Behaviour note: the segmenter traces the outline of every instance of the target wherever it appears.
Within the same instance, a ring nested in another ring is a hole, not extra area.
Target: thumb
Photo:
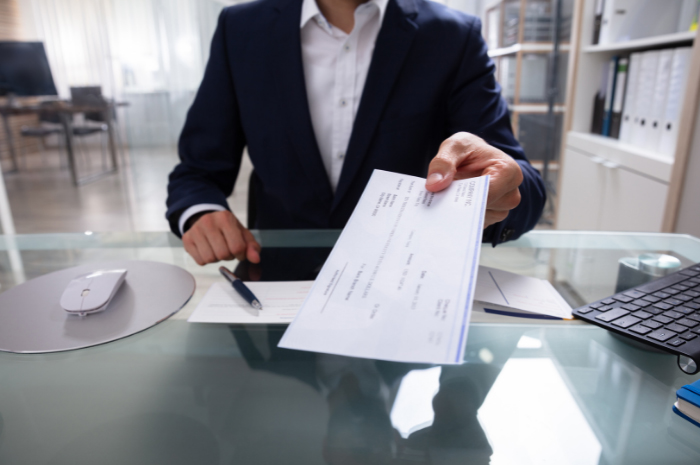
[[[438,192],[448,187],[452,182],[456,168],[453,160],[440,153],[430,162],[425,188],[431,192]]]

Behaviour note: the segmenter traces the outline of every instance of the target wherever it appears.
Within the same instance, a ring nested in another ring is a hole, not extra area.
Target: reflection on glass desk
[[[155,260],[178,265],[194,274],[198,287],[192,300],[169,321],[123,340],[83,350],[43,355],[0,354],[0,464],[467,464],[700,464],[700,430],[671,412],[676,389],[697,379],[678,371],[675,357],[634,348],[599,328],[576,321],[530,320],[474,313],[463,366],[432,366],[357,359],[276,348],[285,327],[190,324],[184,321],[212,283],[220,280],[216,265],[199,267],[183,251],[180,241],[168,233],[111,233],[86,235],[68,234],[0,237],[0,292],[38,275],[80,264],[123,259]],[[679,258],[683,266],[700,261],[700,241],[687,235],[533,232],[514,242],[482,249],[481,264],[550,280],[573,307],[614,293],[619,258],[659,251]],[[229,263],[250,279],[282,280],[314,278],[339,231],[260,231],[256,233],[263,247],[263,266]]]

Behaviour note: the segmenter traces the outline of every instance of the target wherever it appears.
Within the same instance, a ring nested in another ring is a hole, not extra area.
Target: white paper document
[[[312,286],[314,281],[268,282],[256,282],[246,281],[246,285],[260,301],[263,308],[261,311],[255,309],[238,294],[229,283],[221,281],[212,285],[193,313],[188,319],[189,322],[239,324],[288,324],[293,320]]]
[[[399,174],[375,170],[359,202],[296,317],[279,343],[279,347],[393,361],[458,364],[462,362],[476,280],[488,186],[488,176],[453,182],[446,190],[432,194],[425,189],[425,179]]]
[[[488,304],[495,304],[495,306],[484,305],[484,310],[508,314],[510,310],[515,310],[515,316],[522,311],[535,315],[544,315],[559,318],[572,318],[572,309],[548,281],[536,278],[524,276],[480,265],[478,273],[478,282],[474,299],[480,302]]]

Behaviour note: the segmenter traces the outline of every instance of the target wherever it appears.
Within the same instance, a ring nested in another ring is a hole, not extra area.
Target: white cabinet
[[[592,230],[599,229],[601,208],[603,204],[603,191],[605,182],[604,167],[600,164],[594,163],[589,156],[584,155],[579,152],[569,149],[565,150],[566,163],[566,170],[562,173],[560,198],[558,209],[558,221],[557,225],[559,229],[574,230]]]
[[[601,212],[599,229],[610,231],[624,231],[661,232],[665,205],[668,192],[668,184],[640,174],[618,165],[606,167],[604,163],[605,179],[603,205]]]
[[[616,144],[606,146],[606,141],[595,141],[596,136],[570,134],[565,152],[566,164],[562,174],[558,223],[558,229],[581,230],[627,231],[660,232],[668,190],[668,179],[672,162],[666,159],[643,153],[630,154]]]
[[[600,45],[591,45],[595,20],[596,0],[578,0],[576,4],[574,33],[572,37],[567,90],[567,112],[564,126],[565,136],[558,189],[557,216],[556,227],[560,229],[658,232],[675,231],[690,146],[700,93],[700,44],[695,39],[697,32],[682,32]],[[681,114],[675,154],[671,156],[602,136],[590,134],[595,96],[600,86],[604,68],[614,56],[624,57],[634,52],[693,45]],[[686,204],[697,205],[697,199],[683,199]]]

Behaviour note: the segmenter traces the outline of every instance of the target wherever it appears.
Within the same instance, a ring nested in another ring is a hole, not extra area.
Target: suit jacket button
[[[505,228],[502,232],[500,237],[501,241],[501,242],[505,242],[511,239],[513,235],[515,232],[515,230],[511,228]]]

